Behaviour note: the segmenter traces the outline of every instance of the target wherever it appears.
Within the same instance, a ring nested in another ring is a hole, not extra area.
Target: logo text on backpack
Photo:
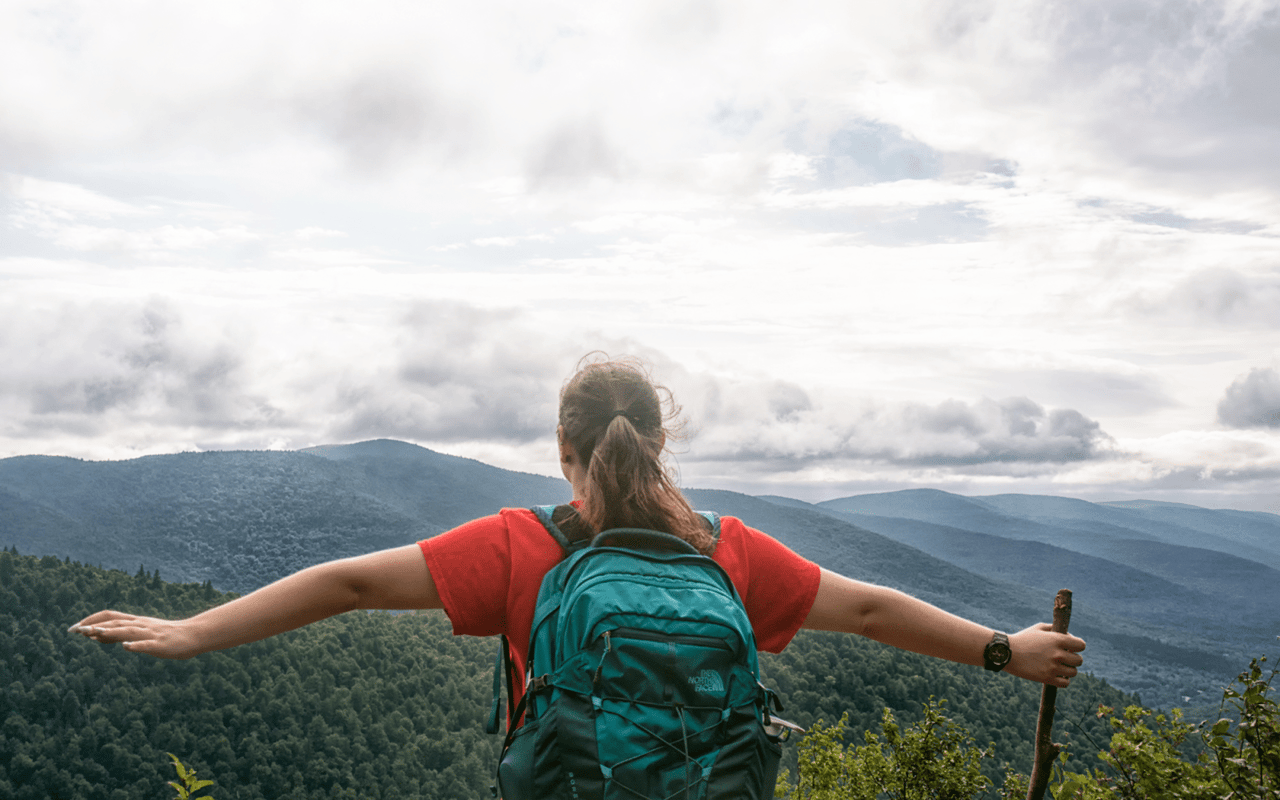
[[[689,682],[693,685],[696,691],[704,693],[722,693],[726,690],[719,673],[709,669],[704,669],[697,675],[689,678]]]

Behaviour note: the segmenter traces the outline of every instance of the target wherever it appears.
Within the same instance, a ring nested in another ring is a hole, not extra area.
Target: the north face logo
[[[689,677],[689,681],[699,693],[723,693],[725,689],[722,679],[718,673],[709,669],[703,669],[698,676]]]

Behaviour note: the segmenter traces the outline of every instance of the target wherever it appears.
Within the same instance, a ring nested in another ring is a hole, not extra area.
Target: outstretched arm
[[[142,617],[109,610],[98,612],[73,625],[71,630],[103,643],[121,642],[125,649],[164,658],[188,658],[201,653],[255,641],[354,609],[422,609],[443,607],[420,548],[415,544],[352,558],[333,561],[307,568],[240,598],[187,619],[171,620]]]
[[[949,613],[897,590],[856,581],[823,569],[818,594],[803,627],[859,634],[896,647],[969,665],[982,666],[984,648],[991,639],[994,630]],[[1009,636],[1012,658],[1005,671],[1023,678],[1065,688],[1084,660],[1078,653],[1085,649],[1085,642],[1077,637],[1051,632],[1049,623],[1042,623]]]

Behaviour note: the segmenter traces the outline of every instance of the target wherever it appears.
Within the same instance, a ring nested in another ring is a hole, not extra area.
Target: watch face
[[[995,664],[1000,665],[1006,664],[1011,658],[1011,649],[1006,643],[997,642],[990,645],[987,651],[987,656],[989,660]]]

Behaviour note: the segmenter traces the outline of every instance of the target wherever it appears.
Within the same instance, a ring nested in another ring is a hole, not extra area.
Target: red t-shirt
[[[530,509],[503,509],[499,514],[478,519],[419,543],[455,635],[488,636],[506,634],[510,641],[517,675],[523,676],[537,594],[545,574],[563,558],[563,551]],[[742,599],[755,633],[758,649],[780,653],[798,631],[814,603],[820,580],[820,566],[798,555],[768,535],[748,527],[735,517],[722,517],[719,541],[712,557],[726,571]]]

